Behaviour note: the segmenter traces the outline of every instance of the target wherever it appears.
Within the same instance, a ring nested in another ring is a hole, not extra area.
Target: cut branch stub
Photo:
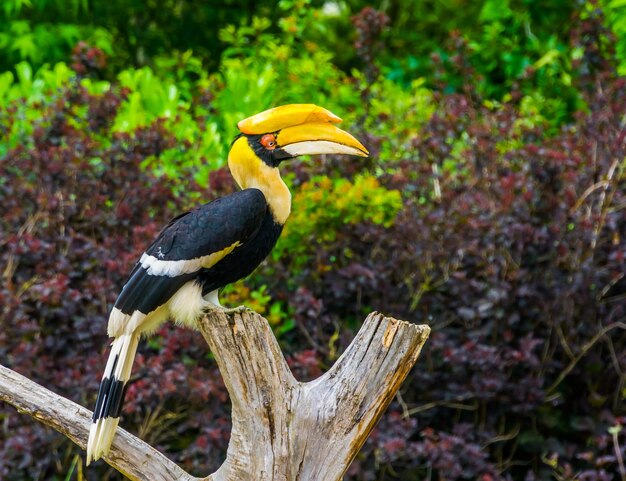
[[[293,377],[267,321],[257,314],[250,312],[230,316],[218,311],[211,311],[200,321],[201,330],[214,354],[231,397],[233,428],[226,461],[218,471],[206,479],[212,481],[339,481],[414,364],[431,330],[426,326],[418,326],[374,313],[370,314],[353,342],[332,368],[320,378],[307,383],[299,383]]]

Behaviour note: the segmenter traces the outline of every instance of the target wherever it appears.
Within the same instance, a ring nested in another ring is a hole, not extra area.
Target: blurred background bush
[[[0,263],[0,362],[86,407],[93,404],[105,359],[107,314],[134,260],[167,220],[182,210],[236,189],[224,164],[237,121],[269,107],[292,102],[315,102],[344,117],[346,125],[372,152],[369,160],[323,157],[290,162],[282,169],[294,193],[292,217],[272,257],[248,279],[226,289],[222,298],[232,305],[246,304],[268,317],[296,375],[304,381],[317,376],[337,359],[368,312],[375,309],[403,319],[432,325],[433,333],[416,367],[345,477],[348,481],[561,480],[600,481],[625,480],[626,415],[626,3],[622,0],[441,0],[387,0],[371,6],[364,0],[324,1],[307,0],[202,2],[189,0],[4,0],[0,8]],[[230,430],[229,403],[221,377],[200,335],[168,325],[141,346],[121,423],[198,476],[216,469],[225,455]],[[101,463],[85,471],[81,451],[63,437],[7,407],[0,408],[0,480],[116,480],[121,476]]]

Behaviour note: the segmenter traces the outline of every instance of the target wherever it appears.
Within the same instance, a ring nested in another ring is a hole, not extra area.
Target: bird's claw
[[[222,308],[222,310],[225,314],[229,315],[236,314],[242,314],[242,313],[250,311],[251,309],[246,306],[242,305],[241,305],[234,308]]]
[[[208,304],[205,307],[205,312],[223,313],[227,315],[240,314],[251,311],[251,309],[243,305],[238,306],[234,308],[227,308],[220,305]]]

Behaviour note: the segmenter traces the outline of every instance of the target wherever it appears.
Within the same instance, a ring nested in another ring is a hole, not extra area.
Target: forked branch
[[[429,328],[385,317],[377,313],[370,314],[351,345],[330,370],[315,381],[300,383],[293,378],[267,320],[255,313],[245,312],[228,315],[220,311],[210,311],[201,319],[199,327],[214,354],[231,398],[233,427],[226,460],[217,472],[203,479],[207,481],[339,481],[414,364],[430,332]],[[84,449],[90,424],[90,411],[53,393],[6,368],[0,367],[0,398],[62,433]],[[199,481],[141,440],[119,428],[110,453],[104,460],[132,480],[170,481]]]

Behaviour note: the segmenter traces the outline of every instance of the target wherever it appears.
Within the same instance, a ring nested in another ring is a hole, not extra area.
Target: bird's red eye
[[[276,138],[274,134],[266,134],[261,138],[260,142],[265,148],[271,150],[275,149],[277,145],[276,142]]]

